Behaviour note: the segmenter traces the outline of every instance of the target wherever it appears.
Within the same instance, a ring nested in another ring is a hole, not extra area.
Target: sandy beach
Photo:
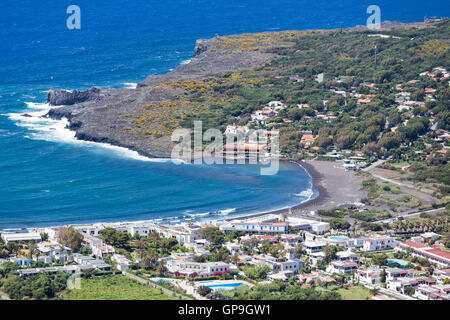
[[[367,195],[366,191],[362,190],[362,186],[361,182],[364,178],[356,175],[354,171],[346,171],[339,162],[309,160],[296,161],[307,170],[313,179],[313,184],[320,194],[314,199],[298,205],[291,208],[292,213],[299,216],[308,216],[308,218],[315,218],[319,219],[319,217],[310,215],[311,211],[331,209],[340,205],[359,202]],[[278,214],[288,212],[288,209],[281,209],[269,213]]]

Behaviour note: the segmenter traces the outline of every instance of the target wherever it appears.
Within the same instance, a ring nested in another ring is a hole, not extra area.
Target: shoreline
[[[363,178],[355,176],[353,172],[346,171],[341,167],[336,167],[337,162],[310,160],[292,160],[284,159],[280,161],[295,163],[308,172],[312,179],[312,185],[318,193],[316,197],[294,206],[274,210],[264,211],[233,216],[226,216],[214,215],[205,219],[193,220],[198,223],[207,223],[213,221],[221,221],[242,220],[255,217],[272,214],[280,215],[287,213],[291,210],[293,215],[313,220],[322,220],[322,216],[312,215],[309,212],[324,209],[330,209],[338,205],[342,200],[346,203],[359,201],[364,194],[361,192],[359,183]],[[152,223],[162,225],[171,225],[171,221],[176,220],[176,223],[188,222],[189,219],[183,220],[178,214],[170,217],[144,220],[136,220],[98,221],[74,223],[68,223],[57,225],[53,225],[30,227],[12,227],[0,229],[0,231],[13,230],[39,230],[64,226],[78,226],[102,224],[112,226],[122,224],[139,224]],[[345,184],[349,185],[353,192],[345,196],[345,192],[348,187],[344,187]],[[342,182],[348,178],[348,181]]]
[[[221,216],[211,220],[245,219],[251,216],[258,216],[268,214],[281,214],[289,212],[290,209],[293,214],[303,216],[307,215],[312,219],[317,219],[317,216],[308,214],[313,211],[330,207],[341,200],[339,192],[329,192],[330,185],[337,183],[347,184],[347,181],[339,179],[337,180],[330,177],[328,168],[319,169],[314,161],[280,159],[280,161],[285,161],[295,163],[301,166],[312,178],[312,186],[317,194],[312,198],[296,205],[274,210],[269,210],[265,212],[243,214],[239,216],[229,218]],[[170,161],[171,159],[147,153],[141,149],[133,146],[126,146],[116,141],[107,140],[97,141],[94,139],[89,139],[85,136],[77,136],[77,130],[71,126],[71,120],[70,117],[66,118],[68,123],[65,129],[74,134],[73,141],[92,143],[101,147],[111,149],[116,148],[128,152],[137,153],[130,157],[137,160],[150,161]],[[49,117],[55,120],[60,121],[64,119],[55,119],[49,115],[51,110],[55,110],[62,106],[53,106],[49,106],[45,117]],[[188,66],[196,56],[194,52],[194,56],[186,61],[182,61],[178,66]],[[121,90],[137,90],[129,83],[121,83],[126,86]],[[174,73],[172,69],[167,73],[162,73],[161,75]],[[115,223],[113,222],[91,222],[94,223]],[[168,219],[178,219],[176,215]],[[361,197],[355,197],[355,201],[360,200]],[[359,29],[356,25],[353,29]],[[332,170],[344,170],[335,168]],[[30,227],[34,229],[40,227]],[[330,162],[331,165],[336,162]],[[406,25],[412,24],[408,22]]]

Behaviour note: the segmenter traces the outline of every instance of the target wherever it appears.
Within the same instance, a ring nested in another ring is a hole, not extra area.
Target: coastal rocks
[[[196,42],[194,50],[194,57],[196,57],[205,52],[208,50],[211,43],[214,42],[214,38],[212,39],[198,39]]]
[[[50,105],[54,106],[67,105],[71,105],[87,101],[96,100],[100,98],[101,89],[94,87],[90,89],[85,91],[80,91],[76,90],[70,91],[58,89],[51,89],[48,94],[47,101]]]
[[[56,108],[54,109],[50,109],[48,113],[44,116],[56,120],[61,120],[62,118],[66,118],[69,120],[70,120],[72,115],[71,111],[61,108]]]

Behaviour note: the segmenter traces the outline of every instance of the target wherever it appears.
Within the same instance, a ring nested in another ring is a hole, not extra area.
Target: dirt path
[[[430,204],[438,201],[438,199],[424,192],[415,189],[413,185],[409,183],[402,182],[394,179],[390,176],[389,170],[378,168],[373,168],[369,171],[372,175],[372,176],[378,180],[391,183],[399,187],[400,191],[404,193],[409,194],[417,199],[421,201],[425,204]]]

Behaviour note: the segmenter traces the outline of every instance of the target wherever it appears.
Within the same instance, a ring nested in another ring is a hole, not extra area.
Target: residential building
[[[331,273],[345,274],[350,275],[357,271],[358,266],[359,265],[355,263],[350,261],[341,261],[335,260],[330,263],[326,270]]]
[[[230,268],[228,264],[223,262],[213,262],[201,263],[189,261],[173,259],[168,259],[166,262],[166,266],[170,274],[177,275],[194,277],[203,276],[207,276],[218,275],[230,272]]]
[[[304,248],[307,253],[310,254],[322,251],[322,250],[327,244],[324,242],[310,241],[306,241],[304,244]]]
[[[395,248],[398,244],[398,242],[392,238],[388,236],[379,236],[381,237],[376,237],[365,239],[362,251],[374,251],[390,249]]]
[[[2,232],[1,237],[6,244],[10,243],[8,242],[27,243],[32,241],[37,242],[41,242],[41,237],[40,233],[36,232],[22,232],[20,233],[3,233]]]
[[[445,252],[428,246],[422,243],[415,242],[411,241],[408,241],[398,244],[401,249],[411,248],[413,251],[412,255],[415,256],[422,257],[427,259],[431,262],[436,264],[442,267],[446,267],[450,266],[450,253]]]
[[[366,269],[358,269],[356,272],[356,278],[359,282],[367,284],[375,284],[380,283],[380,279],[382,271],[381,269],[377,268],[370,268]]]

